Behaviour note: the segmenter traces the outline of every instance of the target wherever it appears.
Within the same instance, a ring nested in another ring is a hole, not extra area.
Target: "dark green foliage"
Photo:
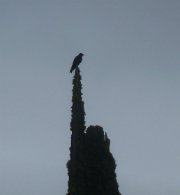
[[[118,190],[118,184],[116,180],[116,176],[115,171],[116,166],[115,161],[112,155],[109,151],[109,144],[110,142],[106,133],[104,136],[104,132],[101,126],[91,126],[87,129],[85,137],[86,163],[85,173],[86,185],[86,195],[120,195],[119,191]]]
[[[84,103],[81,96],[82,95],[81,91],[82,87],[81,81],[81,77],[79,68],[77,67],[75,71],[75,74],[73,80],[73,88],[72,93],[73,91],[72,102],[72,111],[71,109],[72,115],[71,122],[70,127],[71,125],[71,131],[76,130],[79,132],[77,133],[84,133],[86,127],[85,126],[85,116],[84,107]]]
[[[106,133],[104,134],[103,128],[99,126],[92,126],[88,127],[85,133],[85,120],[84,103],[81,96],[82,95],[81,90],[82,89],[80,71],[77,66],[73,80],[72,111],[71,109],[72,114],[71,123],[70,122],[72,132],[71,139],[70,155],[70,159],[67,163],[68,173],[69,177],[68,186],[68,191],[67,195],[120,195],[118,188],[118,184],[116,180],[116,176],[115,172],[116,164],[114,159],[112,155],[109,150],[110,145],[110,141],[108,138]]]
[[[86,127],[85,126],[85,119],[84,121],[85,116],[84,107],[84,103],[81,96],[82,95],[81,91],[82,87],[81,82],[81,77],[79,68],[77,67],[75,71],[75,74],[73,80],[73,88],[72,93],[73,91],[72,102],[72,109],[71,111],[72,115],[70,126],[71,132],[72,130],[71,140],[70,155],[70,159],[67,164],[69,178],[68,187],[68,191],[67,195],[81,195],[85,194],[84,179],[84,165],[83,161],[84,155],[84,146],[83,148],[84,142],[84,132]]]
[[[73,88],[72,93],[73,91],[72,102],[72,107],[71,113],[72,111],[72,116],[70,126],[72,132],[71,139],[71,143],[70,154],[72,162],[72,164],[76,163],[78,158],[79,158],[79,155],[76,154],[76,152],[83,149],[82,143],[85,129],[85,120],[84,103],[81,96],[82,95],[81,90],[82,88],[80,71],[78,67],[77,67],[75,71],[75,74],[73,80]]]

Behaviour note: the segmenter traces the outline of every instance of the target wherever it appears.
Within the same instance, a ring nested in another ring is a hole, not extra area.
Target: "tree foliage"
[[[118,184],[116,179],[116,175],[115,171],[116,165],[115,161],[109,149],[110,145],[110,141],[106,133],[104,134],[103,128],[99,126],[91,126],[87,128],[85,133],[85,120],[84,103],[82,100],[82,95],[81,90],[82,88],[80,71],[78,67],[77,67],[74,75],[73,82],[72,111],[71,109],[72,115],[71,122],[70,124],[72,133],[71,138],[70,159],[67,163],[68,173],[69,177],[68,186],[68,190],[67,195],[120,195],[118,188]]]

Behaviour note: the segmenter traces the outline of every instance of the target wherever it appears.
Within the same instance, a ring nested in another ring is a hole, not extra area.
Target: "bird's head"
[[[78,55],[82,56],[85,54],[81,53]]]

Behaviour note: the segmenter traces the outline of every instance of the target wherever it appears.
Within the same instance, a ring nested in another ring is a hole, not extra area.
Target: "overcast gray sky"
[[[80,66],[83,88],[83,99],[85,103],[86,121],[86,126],[93,125],[101,125],[107,133],[111,141],[111,151],[117,163],[117,178],[122,195],[180,195],[180,189],[180,88],[180,0],[104,0],[90,1],[78,0],[74,1],[60,0],[0,0],[0,20],[1,66],[0,70],[1,86],[0,96],[1,120],[1,158],[0,162],[1,170],[0,175],[1,195],[61,195],[66,194],[68,181],[66,163],[69,159],[71,103],[72,93],[72,79],[74,74],[69,74],[73,59],[80,52],[84,53],[83,61]]]

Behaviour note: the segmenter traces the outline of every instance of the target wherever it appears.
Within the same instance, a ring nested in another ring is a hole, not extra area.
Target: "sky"
[[[66,163],[69,159],[71,107],[72,89],[72,80],[74,73],[69,73],[74,57],[81,52],[85,54],[79,67],[82,75],[83,94],[82,98],[85,103],[86,121],[86,128],[90,125],[101,125],[111,141],[110,150],[114,157],[117,165],[116,172],[120,192],[124,195],[180,195],[180,103],[180,54],[180,0],[99,0],[95,1],[73,0],[0,0],[0,98],[0,153],[0,195],[57,195],[66,194],[68,180]]]

